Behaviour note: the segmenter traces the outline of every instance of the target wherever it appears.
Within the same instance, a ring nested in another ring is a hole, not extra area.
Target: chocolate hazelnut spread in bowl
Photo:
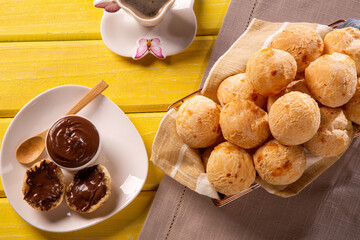
[[[95,161],[99,154],[100,150],[100,139],[99,134],[95,126],[86,118],[75,115],[70,115],[58,119],[50,128],[47,134],[45,144],[46,142],[46,151],[53,162],[64,169],[72,171],[77,171],[86,167]]]

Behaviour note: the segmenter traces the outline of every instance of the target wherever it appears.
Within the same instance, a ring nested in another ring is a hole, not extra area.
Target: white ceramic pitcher
[[[107,47],[115,53],[122,56],[137,59],[142,58],[147,53],[151,53],[158,58],[162,58],[179,53],[188,47],[195,37],[197,28],[196,16],[193,10],[194,0],[175,0],[170,9],[162,13],[163,19],[153,26],[145,25],[135,18],[130,15],[126,10],[116,6],[111,6],[108,8],[114,8],[114,12],[105,11],[101,23],[101,32],[102,38]],[[95,3],[101,0],[95,0]]]
[[[121,8],[125,10],[126,12],[130,14],[140,23],[145,26],[154,26],[160,22],[168,11],[172,6],[174,4],[175,0],[169,0],[161,7],[156,15],[152,17],[147,17],[143,15],[142,15],[137,11],[132,6],[128,4],[123,0],[94,0],[94,6],[100,8],[104,8],[105,11],[110,12],[116,12],[120,10]]]

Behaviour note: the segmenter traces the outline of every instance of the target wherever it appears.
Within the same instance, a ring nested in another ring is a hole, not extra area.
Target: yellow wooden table
[[[164,115],[168,105],[197,89],[200,83],[230,0],[196,0],[194,7],[198,23],[197,35],[190,47],[180,54],[159,61],[150,55],[138,61],[121,57],[111,52],[103,43],[99,30],[103,11],[93,7],[92,0],[14,0],[10,1],[1,1],[0,20],[0,142],[8,126],[17,112],[31,99],[46,90],[63,84],[76,84],[92,87],[102,78],[110,85],[104,94],[117,104],[127,115],[139,131],[145,143],[148,155],[151,156],[151,146],[160,121]],[[29,225],[16,214],[6,198],[0,181],[0,239],[137,239],[163,174],[150,162],[147,181],[138,197],[126,208],[114,216],[95,226],[75,232],[58,234],[41,231]]]

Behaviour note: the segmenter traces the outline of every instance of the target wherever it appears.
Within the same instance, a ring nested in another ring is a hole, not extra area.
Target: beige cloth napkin
[[[139,238],[143,240],[161,239],[196,239],[201,240],[216,239],[223,240],[246,239],[358,239],[360,232],[360,139],[356,138],[344,155],[332,166],[301,192],[296,196],[289,198],[282,198],[267,192],[261,187],[221,208],[215,207],[209,197],[198,194],[169,177],[164,175]],[[226,52],[245,30],[254,17],[269,21],[280,22],[314,22],[326,25],[342,18],[360,18],[360,1],[354,0],[271,0],[232,0],[209,61],[203,80],[205,80],[215,62]]]
[[[164,117],[161,122],[153,143],[151,161],[166,174],[182,184],[199,193],[214,198],[219,198],[217,192],[212,187],[207,179],[204,166],[199,153],[196,149],[191,148],[184,144],[177,134],[175,124],[176,111],[172,108]]]
[[[176,109],[171,109],[164,117],[161,123],[155,138],[152,150],[151,161],[166,174],[180,183],[199,193],[212,198],[220,198],[208,181],[202,161],[200,152],[196,149],[191,148],[184,144],[177,134],[175,126]],[[213,66],[206,80],[203,88],[201,94],[217,102],[218,100],[216,95],[219,84],[226,78],[237,73],[245,72],[246,68],[246,64],[251,55],[260,49],[268,47],[274,37],[279,33],[285,29],[296,26],[306,26],[312,28],[318,32],[322,38],[332,29],[325,25],[310,23],[291,23],[287,22],[281,23],[263,21],[253,18],[247,29],[217,61]],[[278,186],[269,184],[259,178],[255,179],[259,184],[269,192],[284,197],[289,197],[297,194],[339,159],[341,155],[334,157],[322,158],[307,154],[307,167],[302,177],[292,184],[284,186]]]

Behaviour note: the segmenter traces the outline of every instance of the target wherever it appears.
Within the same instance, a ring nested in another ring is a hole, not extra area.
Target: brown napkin
[[[256,190],[222,208],[215,207],[209,198],[198,194],[165,176],[161,184],[140,236],[139,239],[356,239],[360,232],[360,152],[359,148],[360,140],[356,139],[352,144],[345,155],[297,196],[285,199],[267,193],[262,189]],[[210,59],[204,78],[215,61],[225,52],[247,27],[253,17],[271,21],[302,21],[328,24],[342,18],[360,18],[360,2],[351,0],[338,1],[334,0],[321,1],[299,0],[277,0],[269,1],[263,0],[247,1],[232,1]]]

